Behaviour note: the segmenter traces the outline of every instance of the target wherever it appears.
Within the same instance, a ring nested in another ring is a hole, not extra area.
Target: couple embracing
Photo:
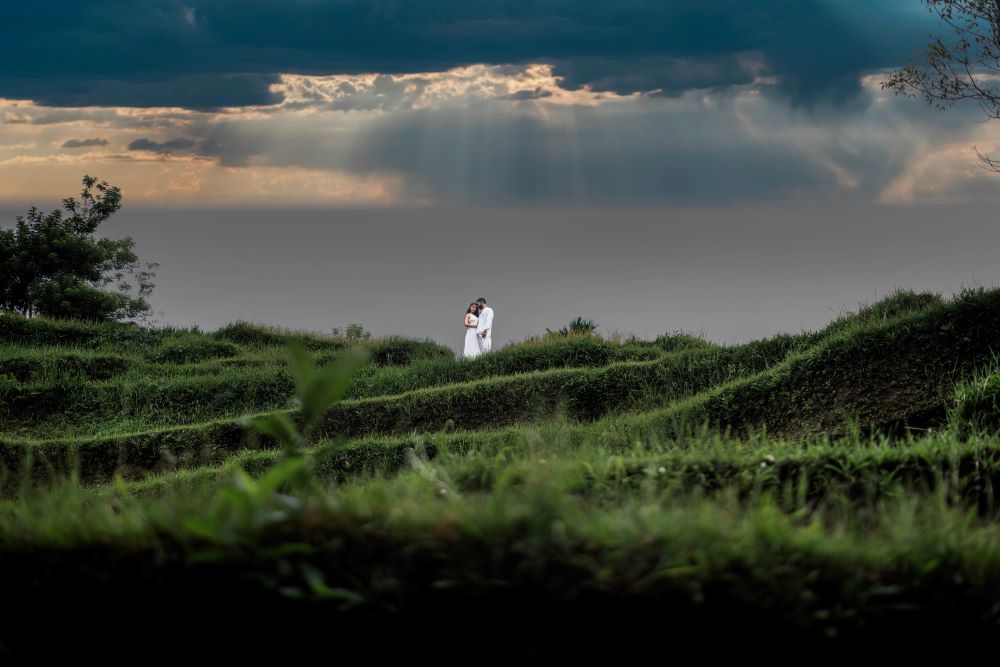
[[[492,338],[493,309],[488,306],[485,298],[479,298],[469,306],[465,315],[464,322],[466,329],[466,333],[463,358],[473,358],[491,350]]]

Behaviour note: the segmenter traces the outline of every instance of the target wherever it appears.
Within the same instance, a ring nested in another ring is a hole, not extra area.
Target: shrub
[[[338,327],[334,327],[331,332],[335,338],[344,338],[347,342],[352,344],[371,339],[371,332],[367,331],[361,324],[355,323],[351,323],[344,328]]]
[[[366,345],[371,352],[372,362],[380,366],[406,366],[417,361],[454,360],[454,350],[430,340],[417,340],[399,337],[388,337],[366,342]]]
[[[285,345],[286,335],[264,326],[251,323],[241,320],[225,326],[212,333],[211,337],[247,346],[265,347]]]
[[[149,355],[150,360],[159,363],[168,363],[181,364],[201,362],[210,359],[226,358],[236,356],[239,352],[239,348],[231,342],[196,336],[189,336],[169,340],[164,342]]]
[[[683,350],[698,349],[713,347],[713,345],[702,338],[681,332],[677,331],[659,336],[654,340],[655,344],[666,352],[675,352]]]
[[[374,339],[359,325],[351,325],[344,331],[334,330],[335,334],[344,334],[337,337],[327,337],[303,332],[285,331],[276,328],[239,321],[222,328],[211,334],[213,338],[229,341],[250,347],[270,347],[283,346],[294,340],[314,352],[336,352],[355,347],[370,349],[372,362],[380,366],[403,366],[418,360],[454,359],[454,352],[449,348],[429,340],[417,340],[399,337],[390,337]]]
[[[557,331],[546,329],[548,337],[561,336],[586,336],[593,335],[599,324],[592,320],[577,316],[568,325],[561,328]]]

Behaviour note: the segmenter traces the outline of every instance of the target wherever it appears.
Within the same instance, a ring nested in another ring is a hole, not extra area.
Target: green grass
[[[952,425],[961,432],[976,431],[1000,431],[1000,373],[995,359],[989,366],[963,383],[956,389],[955,406],[951,413]]]
[[[764,637],[837,644],[947,636],[968,646],[1000,636],[1000,429],[996,356],[1000,348],[1000,290],[970,290],[950,299],[904,291],[840,317],[823,329],[727,347],[675,332],[650,341],[612,341],[586,335],[527,340],[468,363],[430,342],[393,338],[359,343],[374,361],[355,376],[346,396],[323,414],[300,455],[245,426],[244,414],[286,414],[299,424],[295,382],[285,347],[290,339],[304,345],[320,368],[335,368],[351,346],[346,340],[239,322],[213,333],[0,317],[0,589],[17,618],[0,628],[0,644],[19,654],[32,648],[58,654],[100,632],[126,645],[147,643],[184,608],[186,630],[177,652],[251,611],[268,632],[228,648],[258,658],[270,649],[287,658],[289,637],[324,637],[373,657],[405,657],[433,636],[441,657],[474,657],[497,628],[504,628],[504,648],[493,656],[580,658],[628,656],[629,646],[590,638],[676,637],[745,646]],[[57,626],[68,640],[46,644],[44,633]],[[118,610],[115,627],[103,627],[101,611]],[[558,623],[574,629],[571,640],[550,631]]]
[[[453,429],[475,432],[544,421],[558,415],[572,423],[578,439],[637,433],[666,440],[680,427],[707,424],[714,429],[745,433],[761,430],[790,437],[842,432],[853,425],[871,429],[922,425],[946,412],[956,382],[992,359],[993,349],[1000,349],[1000,298],[994,293],[971,293],[958,300],[904,314],[892,320],[859,321],[818,336],[784,337],[731,348],[711,348],[666,354],[656,361],[613,363],[601,368],[562,369],[482,379],[478,381],[417,390],[398,395],[344,401],[329,412],[317,433],[319,437],[384,438]],[[119,467],[134,473],[177,465],[211,464],[251,444],[233,416],[201,421],[218,415],[218,408],[236,406],[235,412],[259,411],[292,394],[291,378],[280,374],[283,384],[271,390],[254,371],[244,369],[211,379],[132,386],[132,391],[101,399],[95,391],[69,393],[77,402],[87,398],[135,421],[120,421],[118,432],[38,441],[16,430],[4,439],[10,469],[30,450],[38,470],[62,470],[76,463],[85,479],[104,480]],[[58,413],[69,420],[75,412],[60,404]],[[31,395],[23,400],[33,407],[42,403]],[[13,424],[32,422],[26,415]]]
[[[672,497],[732,495],[743,499],[770,492],[774,501],[790,510],[827,503],[834,497],[850,497],[855,506],[877,503],[901,491],[922,495],[944,494],[951,500],[975,508],[990,516],[999,508],[993,492],[1000,480],[1000,437],[984,434],[959,442],[950,431],[901,441],[881,436],[865,436],[857,432],[836,438],[822,437],[810,440],[783,440],[762,436],[742,441],[715,434],[693,432],[666,442],[641,439],[638,435],[613,440],[593,438],[582,440],[564,426],[550,425],[534,431],[504,431],[482,439],[467,433],[406,440],[357,442],[345,447],[332,442],[320,443],[312,452],[316,474],[327,481],[362,483],[431,468],[458,493],[491,493],[500,487],[523,485],[541,472],[575,495],[598,503],[619,502],[638,490],[662,492]],[[244,451],[222,464],[159,474],[127,485],[131,493],[143,496],[214,487],[238,468],[259,476],[281,459],[275,451]]]
[[[444,461],[414,461],[405,473],[346,481],[290,504],[283,495],[248,503],[230,501],[237,486],[225,480],[174,479],[103,490],[73,488],[11,502],[0,508],[0,578],[9,602],[21,609],[36,609],[39,599],[103,599],[147,620],[168,614],[157,606],[163,599],[198,598],[198,590],[244,590],[243,596],[206,602],[233,615],[248,600],[261,610],[299,600],[294,626],[323,618],[332,630],[370,618],[394,628],[394,619],[406,618],[426,632],[429,618],[452,629],[471,613],[477,623],[496,622],[518,609],[535,623],[575,608],[571,617],[589,626],[622,631],[652,607],[679,623],[689,613],[700,620],[687,630],[699,637],[746,614],[735,636],[747,639],[766,630],[785,640],[912,636],[913,630],[947,632],[951,641],[990,638],[999,617],[995,602],[1000,583],[1000,537],[993,505],[967,507],[978,480],[954,475],[952,465],[987,462],[994,477],[997,467],[996,439],[951,452],[947,440],[915,445],[912,456],[881,443],[832,442],[815,452],[786,443],[759,442],[753,450],[721,439],[701,452],[651,454],[638,450],[618,455],[593,446],[577,450],[542,443],[500,460],[477,453]],[[797,475],[786,485],[773,482],[793,462],[827,480],[824,492],[809,495],[810,482]],[[916,464],[913,483],[886,473]],[[715,465],[717,486],[693,479]],[[21,574],[28,571],[38,578],[28,583]]]
[[[111,356],[73,348],[8,346],[10,356],[8,377],[1,385],[0,424],[5,432],[28,436],[84,436],[154,428],[170,424],[185,424],[287,406],[292,397],[292,382],[285,363],[284,348],[251,348],[240,356],[206,361],[192,350],[216,349],[217,341],[184,340],[166,349],[187,355],[186,359],[160,363],[164,348],[162,344],[139,356]],[[471,362],[448,359],[419,359],[401,367],[372,365],[357,376],[349,396],[359,398],[399,394],[422,388],[496,378],[502,380],[512,374],[555,368],[597,367],[628,360],[656,359],[664,354],[653,346],[617,345],[599,340],[572,340],[526,343]],[[80,357],[105,373],[100,382],[93,379],[97,372],[79,373]],[[316,359],[325,364],[336,358],[336,352],[320,351]]]

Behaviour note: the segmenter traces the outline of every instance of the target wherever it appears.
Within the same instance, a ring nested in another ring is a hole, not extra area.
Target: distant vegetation
[[[995,638],[1000,617],[1000,507],[995,490],[1000,482],[1000,291],[979,289],[949,298],[903,291],[839,317],[825,328],[724,347],[678,331],[651,340],[596,335],[596,325],[514,344],[467,362],[435,342],[369,336],[363,327],[326,336],[239,322],[213,332],[4,315],[0,319],[0,588],[19,614],[0,630],[4,646],[58,653],[75,644],[38,642],[41,614],[70,638],[95,632],[104,617],[86,613],[100,603],[131,612],[103,631],[120,643],[141,642],[184,606],[190,640],[210,640],[217,617],[239,618],[250,609],[272,633],[253,640],[257,649],[309,632],[361,643],[372,655],[400,654],[442,626],[450,632],[439,644],[447,656],[474,655],[480,630],[508,624],[503,656],[589,656],[588,645],[541,632],[555,616],[577,628],[621,636],[668,627],[688,639],[715,640],[719,629],[745,643],[773,634],[783,642],[899,640],[930,631],[959,642]]]
[[[332,335],[336,338],[343,338],[350,342],[358,342],[370,339],[373,335],[360,324],[356,323],[352,323],[343,328],[335,327],[332,330]]]
[[[590,335],[594,334],[599,326],[596,322],[578,316],[572,320],[569,324],[555,331],[548,329],[546,331],[549,336],[553,336]]]
[[[37,315],[97,321],[136,319],[148,314],[150,307],[145,298],[152,293],[155,263],[142,265],[134,251],[134,243],[130,237],[119,240],[94,237],[97,228],[121,208],[122,197],[119,188],[85,175],[80,199],[70,197],[62,201],[64,211],[56,210],[44,213],[32,207],[24,217],[18,216],[13,229],[0,229],[0,308],[29,316]]]

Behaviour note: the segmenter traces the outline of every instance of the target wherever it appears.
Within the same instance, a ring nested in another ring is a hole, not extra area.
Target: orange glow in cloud
[[[122,188],[128,203],[230,205],[294,204],[309,205],[386,205],[400,202],[404,190],[401,176],[392,174],[374,174],[363,176],[336,171],[287,167],[255,167],[223,168],[212,160],[196,158],[167,158],[153,161],[59,155],[45,158],[14,158],[0,162],[0,200],[15,202],[40,202],[61,198],[74,192],[83,173],[91,173]]]
[[[517,66],[474,65],[435,73],[396,75],[307,76],[285,75],[272,89],[283,97],[281,104],[202,112],[176,108],[56,108],[0,98],[0,202],[55,202],[74,191],[82,174],[92,174],[122,187],[128,204],[179,205],[386,205],[427,203],[410,185],[408,174],[379,168],[364,170],[353,157],[364,153],[363,131],[392,115],[444,110],[486,117],[496,114],[527,116],[559,131],[551,136],[580,138],[574,130],[574,114],[608,114],[608,144],[613,149],[632,128],[618,125],[612,114],[622,109],[650,108],[662,116],[662,132],[698,132],[701,125],[691,118],[722,117],[737,134],[765,146],[786,146],[826,175],[826,184],[796,196],[865,196],[884,203],[955,201],[969,195],[996,197],[995,178],[977,167],[971,148],[1000,146],[1000,123],[974,123],[959,132],[937,137],[928,118],[899,112],[901,103],[879,89],[880,76],[874,74],[861,79],[871,103],[864,109],[828,122],[796,114],[761,92],[775,82],[761,75],[753,84],[724,91],[699,90],[673,98],[597,93],[587,88],[564,90],[549,64]],[[874,146],[901,165],[875,188],[862,158]],[[629,160],[629,154],[601,154],[602,159]],[[463,169],[473,170],[480,166],[472,159]],[[677,117],[690,126],[674,125]]]
[[[588,108],[620,97],[612,94],[562,90],[549,65],[510,67],[478,65],[436,73],[405,75],[311,76],[287,75],[273,88],[285,97],[280,105],[199,112],[176,108],[53,108],[15,100],[0,100],[0,199],[19,202],[61,198],[71,191],[83,173],[91,173],[122,187],[128,201],[155,204],[343,204],[390,204],[406,202],[404,176],[390,173],[355,174],[335,166],[318,168],[268,164],[265,158],[252,157],[239,166],[223,165],[217,157],[193,150],[166,150],[197,126],[273,124],[272,141],[281,143],[281,126],[299,117],[323,117],[323,133],[340,133],[348,144],[358,124],[371,117],[390,112],[491,102],[539,111],[543,105],[574,105]],[[137,140],[155,146],[149,151],[129,147]]]

